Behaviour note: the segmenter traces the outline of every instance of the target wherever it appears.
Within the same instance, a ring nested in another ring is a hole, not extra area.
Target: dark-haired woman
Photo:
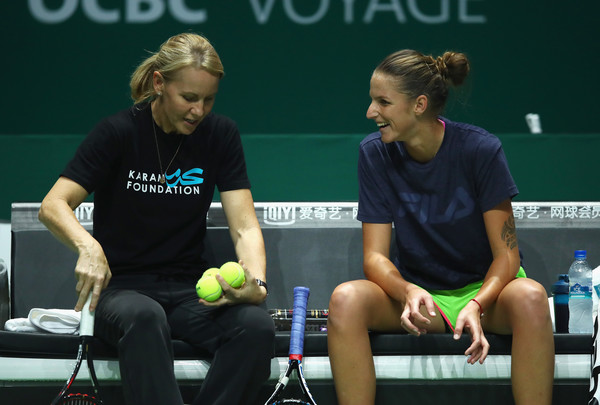
[[[376,379],[368,331],[407,333],[415,335],[450,332],[457,340],[465,331],[471,335],[471,344],[465,352],[468,364],[483,363],[490,349],[484,333],[512,334],[512,384],[515,404],[551,404],[554,367],[554,343],[546,291],[539,283],[527,278],[521,265],[511,201],[518,193],[498,138],[478,127],[452,121],[440,116],[446,102],[450,86],[463,84],[471,66],[463,53],[447,52],[437,59],[410,49],[390,54],[374,71],[370,85],[371,103],[367,111],[367,118],[374,120],[380,130],[361,141],[358,167],[359,187],[359,205],[358,218],[362,223],[365,280],[350,281],[337,287],[330,299],[328,326],[329,353],[339,404],[373,404],[375,400]],[[392,231],[395,235],[395,254],[391,256]]]

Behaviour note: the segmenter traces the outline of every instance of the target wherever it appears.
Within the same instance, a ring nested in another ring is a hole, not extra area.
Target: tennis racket
[[[269,312],[273,319],[282,320],[292,319],[293,315],[293,309],[271,309],[267,312]],[[328,318],[329,310],[327,309],[310,309],[312,310],[307,310],[306,317],[313,319],[324,319]]]
[[[90,345],[94,332],[94,315],[89,310],[92,295],[90,294],[81,312],[80,333],[80,341],[76,364],[72,373],[60,392],[50,405],[64,405],[68,404],[75,405],[102,405],[103,403],[98,394],[98,383],[94,368]],[[86,358],[94,393],[90,395],[82,393],[71,392],[71,387],[76,378],[84,357]]]
[[[288,404],[292,403],[310,405],[317,405],[309,390],[303,374],[302,362],[304,339],[305,325],[307,310],[307,304],[310,290],[306,287],[294,287],[294,297],[292,323],[290,338],[289,360],[287,368],[285,372],[280,378],[271,397],[267,400],[266,405]],[[303,399],[284,398],[283,395],[291,376],[294,372],[298,380],[302,393]]]

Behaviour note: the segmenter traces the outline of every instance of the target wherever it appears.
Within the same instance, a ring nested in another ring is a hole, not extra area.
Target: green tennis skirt
[[[470,300],[474,298],[483,284],[483,280],[482,280],[466,285],[468,286],[453,290],[426,290],[432,295],[433,300],[444,319],[447,326],[447,331],[453,333],[457,318],[460,312],[467,304]],[[526,278],[526,274],[523,268],[521,267],[516,277],[517,278]]]

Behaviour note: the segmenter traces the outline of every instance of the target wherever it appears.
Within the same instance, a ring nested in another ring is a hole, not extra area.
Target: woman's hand
[[[82,226],[74,215],[74,211],[88,196],[87,190],[74,181],[64,177],[60,177],[42,201],[38,215],[40,220],[58,240],[78,254],[78,259],[75,270],[76,283],[76,291],[79,297],[75,307],[76,312],[81,310],[89,294],[92,293],[92,298],[90,306],[90,312],[95,310],[102,289],[107,286],[111,278],[111,272],[103,250],[97,240]]]
[[[199,302],[208,306],[214,306],[233,305],[245,303],[255,304],[259,304],[265,300],[267,294],[265,288],[258,285],[255,278],[248,270],[247,266],[240,260],[240,264],[244,270],[245,276],[245,282],[241,287],[237,288],[232,287],[225,281],[221,275],[217,274],[215,276],[223,291],[223,295],[215,301],[210,302],[200,298]]]
[[[470,301],[461,311],[458,316],[455,329],[454,338],[456,341],[460,338],[465,328],[471,336],[471,344],[464,354],[470,357],[466,360],[470,364],[474,364],[478,361],[482,365],[488,354],[490,346],[484,334],[481,322],[480,306],[474,301]]]
[[[413,284],[409,284],[406,289],[405,303],[403,312],[401,316],[401,323],[403,328],[409,333],[418,336],[427,333],[426,327],[431,324],[431,320],[421,313],[421,307],[424,306],[428,314],[432,317],[436,316],[434,303],[431,295],[425,290]]]
[[[76,291],[79,297],[75,307],[76,312],[81,310],[89,294],[92,293],[92,300],[90,304],[90,310],[93,311],[96,307],[101,292],[108,284],[112,276],[112,274],[103,250],[99,243],[95,242],[80,250],[78,259],[75,270],[75,275],[77,282],[76,287]]]

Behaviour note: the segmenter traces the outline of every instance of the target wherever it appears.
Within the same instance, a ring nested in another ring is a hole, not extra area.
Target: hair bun
[[[468,59],[465,54],[456,52],[450,52],[446,51],[443,55],[436,58],[435,63],[439,73],[445,80],[449,80],[454,85],[459,85],[463,83],[467,76],[470,70],[470,67]]]
[[[442,78],[446,79],[448,74],[448,68],[444,59],[444,57],[440,56],[436,58],[434,62],[437,69]],[[447,51],[445,55],[448,53]]]

